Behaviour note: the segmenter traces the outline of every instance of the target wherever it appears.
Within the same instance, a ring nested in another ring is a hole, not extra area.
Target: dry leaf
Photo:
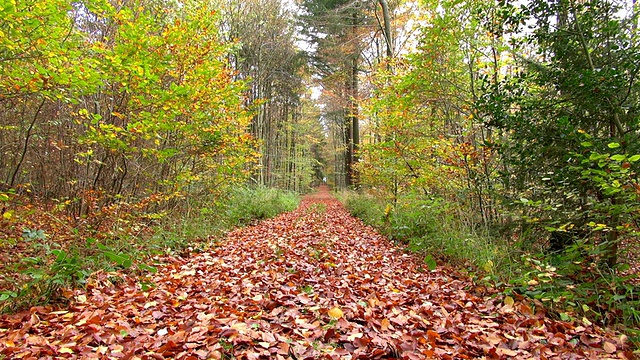
[[[343,315],[343,311],[340,308],[336,307],[335,307],[328,311],[329,318],[336,320],[342,318],[344,314]]]
[[[608,353],[615,353],[617,350],[617,348],[615,344],[610,342],[605,341],[603,344],[603,349]]]
[[[506,296],[504,299],[504,304],[509,307],[513,307],[514,303],[514,299],[510,296]]]

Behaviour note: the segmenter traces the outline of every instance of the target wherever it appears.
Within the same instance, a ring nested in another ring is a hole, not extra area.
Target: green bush
[[[396,200],[395,205],[390,202],[386,203],[369,195],[352,192],[343,192],[338,196],[353,216],[360,218],[363,222],[374,227],[379,231],[397,243],[403,243],[412,251],[425,254],[431,254],[441,257],[446,257],[449,261],[472,264],[478,269],[486,269],[487,273],[492,274],[496,272],[497,268],[509,264],[514,256],[513,252],[504,242],[494,240],[488,235],[488,231],[471,229],[463,224],[459,214],[455,213],[453,207],[441,199],[422,199],[408,195]]]
[[[340,200],[350,212],[352,216],[359,218],[366,224],[374,227],[383,233],[387,232],[387,224],[385,224],[385,206],[383,202],[378,200],[371,196],[356,193],[348,191],[345,191],[338,194],[337,195]]]
[[[299,197],[294,193],[286,191],[262,187],[252,188],[247,187],[234,190],[225,198],[199,199],[191,204],[191,211],[184,212],[182,217],[175,216],[165,220],[164,224],[156,229],[152,237],[152,241],[145,245],[150,253],[163,253],[173,251],[180,251],[185,248],[196,250],[206,248],[211,240],[216,241],[232,228],[249,224],[254,221],[274,217],[281,213],[294,210],[299,202]]]
[[[539,254],[535,256],[523,256],[521,275],[510,280],[514,290],[544,303],[546,307],[563,320],[574,318],[585,318],[606,325],[621,323],[636,329],[640,326],[640,288],[631,281],[633,277],[618,275],[629,269],[627,265],[621,265],[616,269],[603,268],[599,259],[602,250],[594,244],[584,241],[580,241],[568,247],[565,251],[555,254]],[[636,332],[633,341],[640,341],[640,332]]]

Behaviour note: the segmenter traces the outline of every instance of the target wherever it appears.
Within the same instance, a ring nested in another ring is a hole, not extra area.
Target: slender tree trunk
[[[15,168],[10,181],[9,186],[12,187],[14,186],[16,182],[17,176],[26,156],[27,150],[28,152],[29,143],[35,123],[46,101],[44,98],[39,105],[28,127],[23,146],[20,158]]]
[[[390,13],[388,3],[386,0],[378,0],[381,6],[383,11],[383,17],[384,25],[383,23],[386,46],[386,50],[387,60],[391,60],[393,56],[393,43],[392,41]]]

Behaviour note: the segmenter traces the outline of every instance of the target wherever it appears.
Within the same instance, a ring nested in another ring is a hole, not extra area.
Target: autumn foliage
[[[0,156],[0,174],[4,189],[13,188],[41,199],[56,199],[73,217],[83,217],[94,211],[92,203],[98,197],[98,207],[124,200],[134,200],[150,196],[160,196],[177,199],[184,190],[221,191],[224,185],[240,184],[256,158],[252,149],[253,139],[246,131],[250,118],[245,110],[242,82],[234,81],[232,71],[226,63],[230,45],[221,43],[216,23],[216,11],[208,6],[187,1],[178,12],[141,2],[130,2],[116,6],[106,1],[73,2],[57,1],[11,1],[1,8],[4,28],[0,91],[0,127],[4,136]]]

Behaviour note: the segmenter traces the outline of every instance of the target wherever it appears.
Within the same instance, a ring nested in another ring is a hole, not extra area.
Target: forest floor
[[[476,285],[463,273],[443,265],[429,272],[419,257],[406,253],[350,215],[325,189],[304,199],[297,210],[230,233],[227,239],[208,251],[184,258],[164,257],[157,273],[143,279],[123,273],[96,273],[85,290],[74,290],[69,306],[62,308],[36,307],[27,312],[0,317],[0,358],[8,358],[217,359],[348,359],[503,358],[526,359],[633,358],[624,336],[603,330],[589,323],[556,321],[523,298],[505,297],[496,290]]]

